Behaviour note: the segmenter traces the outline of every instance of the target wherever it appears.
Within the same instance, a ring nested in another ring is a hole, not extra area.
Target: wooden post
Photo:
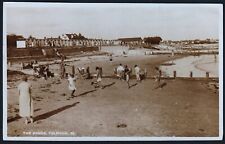
[[[176,71],[173,71],[173,75],[175,79],[176,77]]]
[[[66,71],[65,64],[63,68],[62,78],[65,78]]]
[[[73,64],[72,69],[72,74],[75,75],[75,68]]]
[[[206,72],[206,78],[209,79],[209,72]]]
[[[193,72],[191,70],[190,74],[190,78],[194,77],[193,76]]]
[[[24,63],[22,61],[21,65],[21,69],[25,68],[24,67]]]
[[[147,71],[146,67],[144,71],[145,79],[147,78]]]

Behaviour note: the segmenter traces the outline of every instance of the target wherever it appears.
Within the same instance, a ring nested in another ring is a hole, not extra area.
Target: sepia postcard
[[[217,4],[146,4],[110,3],[106,4],[82,3],[36,3],[4,2],[3,7],[3,62],[4,66],[3,73],[3,140],[17,140],[82,141],[109,140],[113,141],[124,140],[134,141],[169,140],[221,140],[223,135],[223,5]]]

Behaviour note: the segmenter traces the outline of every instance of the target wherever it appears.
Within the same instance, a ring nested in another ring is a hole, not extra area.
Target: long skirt
[[[28,117],[33,116],[33,100],[30,95],[21,95],[19,99],[19,115],[22,117]]]
[[[136,78],[139,82],[141,79],[140,78],[140,74],[138,73],[136,73]]]

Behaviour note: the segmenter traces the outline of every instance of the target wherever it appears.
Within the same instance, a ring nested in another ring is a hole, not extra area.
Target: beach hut
[[[141,44],[143,40],[142,39],[141,37],[134,37],[132,38],[119,38],[118,41],[120,41],[122,45],[131,45],[129,44],[133,45],[137,45]]]
[[[26,39],[22,38],[24,39],[20,38],[22,39],[18,39],[16,42],[16,48],[26,48]]]

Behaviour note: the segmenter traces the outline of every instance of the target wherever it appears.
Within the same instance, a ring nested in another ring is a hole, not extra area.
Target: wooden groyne
[[[173,56],[174,55],[193,55],[193,56],[206,54],[208,55],[215,54],[219,54],[219,51],[218,50],[214,51],[210,50],[212,51],[205,50],[203,51],[173,51],[175,52],[167,51],[153,51],[149,52],[151,51],[147,51],[146,50],[145,55],[164,55],[169,54]]]
[[[165,80],[173,80],[177,79],[190,80],[210,80],[208,81],[214,80],[216,81],[220,79],[217,77],[175,77],[177,78],[171,77],[160,77],[160,79]],[[103,74],[103,78],[107,78],[118,79],[118,77],[114,75],[106,75],[104,76]],[[147,77],[143,79],[156,79],[156,77],[154,76],[147,76]],[[137,76],[133,75],[129,78],[132,79],[136,79],[136,77]]]

